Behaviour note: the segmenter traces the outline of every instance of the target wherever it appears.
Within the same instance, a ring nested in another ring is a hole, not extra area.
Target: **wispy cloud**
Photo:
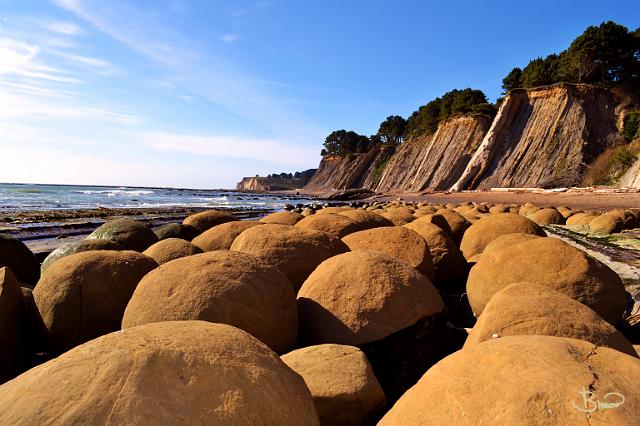
[[[235,34],[225,34],[220,36],[220,40],[226,43],[230,43],[238,40],[239,38],[239,36]]]
[[[82,31],[80,27],[75,24],[70,22],[58,21],[52,21],[45,26],[52,32],[64,35],[71,35],[71,36],[80,34]]]

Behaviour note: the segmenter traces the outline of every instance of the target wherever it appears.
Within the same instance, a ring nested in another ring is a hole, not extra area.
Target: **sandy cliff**
[[[408,191],[412,192],[428,189],[442,190],[450,188],[462,174],[469,161],[481,142],[491,123],[489,117],[478,115],[456,117],[440,124],[433,135],[425,136],[405,142],[391,159],[384,171],[376,190],[381,192],[398,191]]]
[[[529,187],[555,180],[562,180],[566,183],[579,184],[589,164],[601,153],[612,144],[618,133],[619,114],[624,105],[622,99],[611,91],[588,85],[559,84],[552,86],[527,90],[513,90],[505,99],[490,129],[460,178],[453,186],[453,190],[498,187]]]

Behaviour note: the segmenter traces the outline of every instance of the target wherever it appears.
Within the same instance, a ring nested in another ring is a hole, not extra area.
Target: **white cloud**
[[[80,34],[82,31],[80,27],[75,24],[70,22],[56,21],[52,21],[46,25],[47,29],[55,33],[72,36]]]
[[[220,40],[226,43],[230,43],[238,40],[239,38],[239,36],[235,34],[225,34],[220,36]]]
[[[70,64],[85,67],[92,69],[101,75],[112,75],[115,71],[115,67],[109,62],[98,58],[74,54],[55,50],[51,50],[49,53],[65,60]]]

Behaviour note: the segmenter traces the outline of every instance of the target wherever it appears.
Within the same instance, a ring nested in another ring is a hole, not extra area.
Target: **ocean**
[[[244,193],[235,191],[165,188],[154,188],[119,186],[89,186],[67,185],[29,184],[0,183],[0,211],[56,210],[63,209],[87,209],[100,207],[109,208],[143,208],[186,207],[279,210],[286,204],[306,204],[314,201],[307,198],[273,194]]]

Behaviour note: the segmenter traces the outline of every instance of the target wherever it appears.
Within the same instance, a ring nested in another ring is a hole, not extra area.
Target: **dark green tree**
[[[402,143],[407,123],[403,117],[395,115],[393,116],[389,116],[381,123],[377,134],[383,143],[388,144],[398,145]]]
[[[343,155],[351,153],[360,153],[367,152],[370,147],[370,142],[368,137],[356,133],[352,131],[338,130],[333,132],[325,139],[324,146],[324,155]]]
[[[510,91],[514,89],[523,87],[522,70],[518,67],[514,67],[510,72],[503,80],[502,83],[503,93],[506,94]]]
[[[558,81],[558,70],[559,58],[557,54],[552,54],[543,59],[544,58],[537,58],[529,62],[529,64],[522,70],[522,79],[523,87],[529,88],[534,87],[552,84]]]

